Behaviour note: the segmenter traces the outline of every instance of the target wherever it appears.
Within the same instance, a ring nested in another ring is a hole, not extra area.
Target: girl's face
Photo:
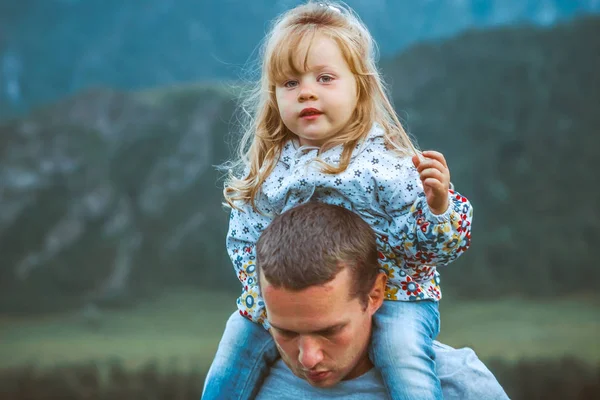
[[[306,68],[294,68],[301,72],[291,73],[283,80],[276,83],[276,99],[280,115],[286,127],[298,137],[301,145],[321,146],[325,142],[340,133],[352,117],[357,104],[357,89],[356,80],[344,58],[338,45],[333,39],[321,34],[316,34],[309,49],[299,48],[294,61],[306,60]]]

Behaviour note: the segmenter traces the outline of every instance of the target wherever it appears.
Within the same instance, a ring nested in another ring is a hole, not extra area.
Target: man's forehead
[[[348,296],[342,296],[344,300],[352,300],[350,295],[353,282],[353,274],[344,262],[340,260],[338,266],[339,270],[335,276],[327,282],[320,284],[316,284],[303,289],[286,288],[281,285],[272,285],[259,267],[258,270],[258,283],[263,296],[265,290],[276,290],[282,292],[281,295],[290,296],[294,296],[299,293],[305,291],[313,291],[329,293],[334,291],[339,292],[345,292]]]
[[[349,295],[344,297],[345,301],[349,299],[350,287],[351,282],[349,278],[350,273],[346,268],[342,268],[334,277],[334,278],[322,284],[317,284],[301,289],[286,288],[282,285],[272,285],[259,268],[258,281],[264,298],[264,292],[275,292],[278,296],[289,297],[295,297],[306,292],[312,292],[316,294],[328,294],[332,292],[341,292],[345,291]]]
[[[279,328],[296,332],[312,332],[327,329],[339,324],[346,323],[353,313],[363,311],[358,297],[351,299],[348,273],[343,269],[333,280],[321,285],[316,285],[300,290],[292,290],[272,285],[261,275],[261,288],[267,311],[269,321],[275,326]]]

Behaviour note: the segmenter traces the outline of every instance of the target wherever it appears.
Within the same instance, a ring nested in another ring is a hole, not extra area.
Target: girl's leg
[[[202,400],[239,400],[252,399],[256,394],[263,380],[267,376],[270,366],[279,356],[277,349],[271,336],[261,325],[250,321],[243,317],[236,311],[230,316],[213,362],[206,377],[202,396]]]
[[[437,302],[425,300],[416,302],[384,301],[383,305],[374,316],[374,327],[371,344],[370,353],[372,361],[379,370],[391,398],[399,400],[409,399],[430,400],[443,399],[440,381],[437,375],[433,347],[433,342],[439,331],[439,314]]]

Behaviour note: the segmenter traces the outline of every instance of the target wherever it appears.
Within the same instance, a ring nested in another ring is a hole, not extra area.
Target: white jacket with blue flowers
[[[353,153],[350,164],[344,172],[334,175],[322,173],[315,158],[319,149],[315,147],[300,147],[293,141],[286,143],[276,166],[264,183],[256,199],[256,205],[263,214],[254,211],[248,203],[236,203],[240,210],[232,209],[226,243],[228,252],[244,290],[237,301],[238,308],[245,317],[269,327],[262,298],[259,292],[255,267],[255,245],[261,233],[275,216],[295,206],[311,200],[342,206],[359,214],[376,231],[381,269],[388,274],[386,294],[387,300],[414,301],[425,299],[439,300],[441,296],[437,266],[445,265],[456,259],[470,246],[472,207],[467,199],[454,191],[449,191],[450,206],[443,215],[435,215],[429,210],[419,175],[412,163],[411,157],[400,157],[386,147],[383,129],[376,123],[364,141]],[[341,154],[341,145],[320,154],[321,159],[330,164],[338,165]]]

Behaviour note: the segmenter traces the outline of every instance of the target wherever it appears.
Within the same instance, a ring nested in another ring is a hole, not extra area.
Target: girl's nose
[[[300,91],[298,97],[298,101],[302,102],[312,100],[316,100],[317,98],[316,94],[315,93],[309,86],[305,85],[301,86]]]

